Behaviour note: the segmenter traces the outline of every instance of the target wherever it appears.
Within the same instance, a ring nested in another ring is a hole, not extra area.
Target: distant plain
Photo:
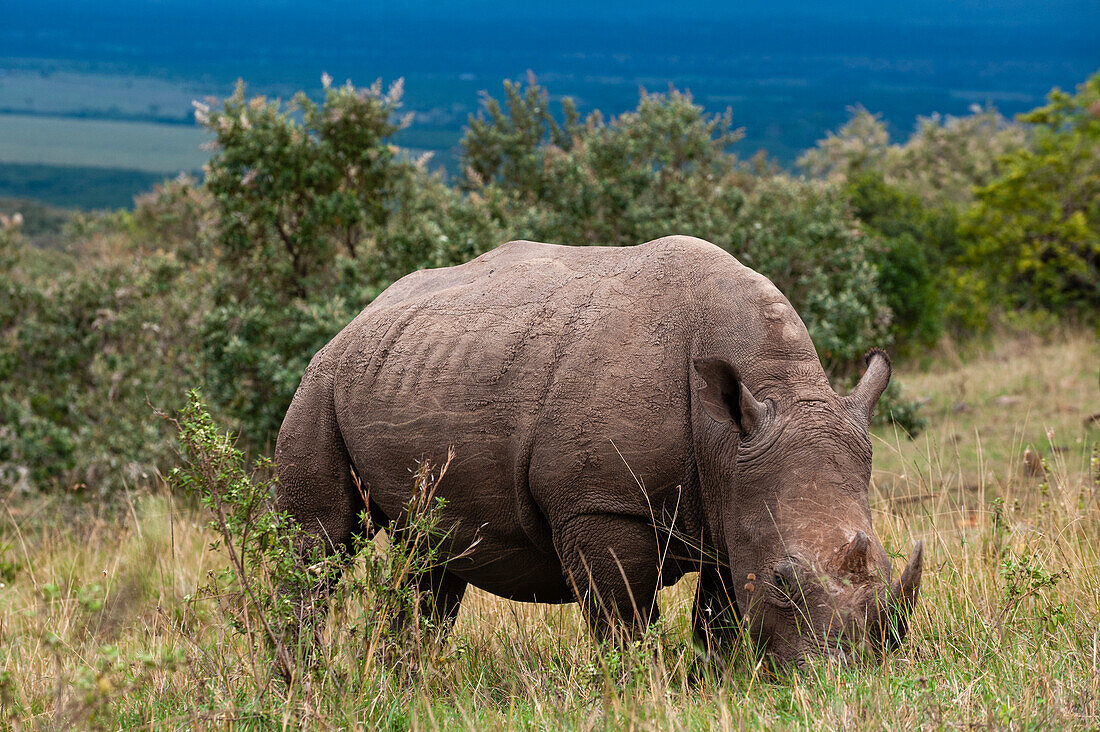
[[[20,114],[0,114],[0,160],[10,163],[116,168],[154,172],[167,172],[199,169],[209,154],[199,147],[205,138],[202,131],[195,126],[169,125],[146,122],[40,116]]]
[[[365,86],[375,79],[406,78],[405,106],[415,115],[412,127],[397,136],[397,144],[436,152],[434,164],[454,173],[461,131],[485,92],[500,97],[502,81],[534,73],[555,98],[573,96],[584,114],[598,109],[608,116],[635,108],[640,90],[688,89],[710,113],[732,109],[734,124],[746,129],[736,151],[746,158],[762,149],[783,166],[792,166],[799,152],[843,123],[852,104],[883,114],[896,138],[908,136],[920,114],[965,114],[972,105],[993,104],[1009,116],[1037,106],[1052,86],[1071,87],[1100,67],[1100,10],[1066,0],[1042,8],[1004,2],[985,4],[966,15],[954,4],[935,3],[893,14],[851,7],[824,14],[793,5],[749,3],[736,12],[690,2],[678,17],[617,8],[545,10],[517,9],[510,15],[484,2],[467,9],[439,6],[364,7],[338,10],[308,3],[110,3],[92,9],[53,0],[11,9],[0,37],[6,58],[0,59],[0,195],[25,196],[14,175],[4,175],[5,163],[103,167],[168,174],[199,168],[208,153],[197,148],[203,138],[192,121],[191,100],[227,96],[242,77],[254,92],[287,99],[298,89],[319,97],[321,72]],[[53,204],[88,205],[77,196],[58,194]],[[133,192],[120,187],[114,205],[127,205]],[[55,175],[71,177],[75,171],[59,166]],[[121,121],[147,123],[137,127],[117,126]]]

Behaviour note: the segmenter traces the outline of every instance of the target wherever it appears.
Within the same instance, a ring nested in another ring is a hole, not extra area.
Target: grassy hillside
[[[1046,344],[1037,336],[1002,341],[982,357],[963,360],[956,354],[942,352],[936,356],[937,365],[927,370],[899,374],[908,396],[919,399],[932,427],[913,441],[891,430],[877,430],[875,442],[875,484],[884,499],[903,504],[936,506],[937,501],[951,500],[962,506],[982,506],[997,495],[1018,494],[1034,499],[1039,493],[1041,476],[1023,476],[1024,452],[1031,450],[1052,469],[1073,474],[1086,472],[1090,447],[1096,445],[1100,432],[1086,427],[1085,419],[1100,412],[1100,352],[1095,337],[1087,336]]]
[[[633,655],[598,651],[585,633],[576,608],[524,605],[470,592],[451,641],[442,653],[378,652],[350,627],[359,614],[355,601],[333,613],[325,632],[335,639],[313,679],[288,689],[274,679],[263,652],[245,642],[248,618],[225,592],[198,592],[227,561],[197,508],[159,485],[135,486],[118,510],[64,496],[3,498],[0,533],[0,719],[42,728],[143,726],[245,728],[384,726],[441,727],[657,728],[1067,726],[1100,726],[1100,488],[1097,483],[1097,430],[1084,427],[1084,418],[1100,409],[1097,378],[1100,348],[1090,335],[1068,335],[1048,344],[1014,339],[967,361],[941,354],[933,370],[899,374],[911,393],[926,399],[930,428],[915,441],[880,432],[877,436],[872,501],[876,529],[888,549],[901,555],[920,537],[927,547],[923,593],[908,642],[881,665],[846,667],[818,666],[780,683],[740,653],[725,673],[701,665],[686,642],[694,576],[662,593],[663,620],[651,646]],[[1041,456],[1030,471],[1023,466],[1027,448]]]

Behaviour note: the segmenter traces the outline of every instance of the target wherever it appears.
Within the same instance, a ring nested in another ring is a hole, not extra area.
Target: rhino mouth
[[[774,587],[756,605],[756,639],[762,646],[764,658],[772,668],[792,667],[801,669],[822,663],[849,667],[861,663],[879,661],[901,644],[908,630],[910,616],[919,591],[923,554],[921,542],[917,542],[901,577],[891,583],[866,571],[853,572],[850,557],[841,559],[839,574],[817,572],[807,563],[787,558],[776,564]],[[870,540],[860,531],[848,551],[864,553]]]

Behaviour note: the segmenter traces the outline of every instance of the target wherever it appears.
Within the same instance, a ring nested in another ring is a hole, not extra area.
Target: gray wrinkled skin
[[[867,490],[872,460],[868,421],[891,372],[885,353],[871,351],[865,376],[852,394],[842,398],[832,391],[805,326],[790,304],[769,280],[702,239],[674,236],[627,248],[568,247],[521,241],[508,243],[461,266],[412,273],[387,289],[312,359],[277,438],[278,503],[333,552],[349,547],[364,505],[350,471],[360,476],[375,527],[401,520],[418,460],[441,464],[452,446],[456,456],[440,487],[451,555],[466,554],[418,582],[428,593],[423,607],[445,625],[453,619],[467,583],[514,600],[550,603],[580,601],[598,638],[636,632],[656,619],[655,592],[693,571],[702,571],[694,612],[696,640],[714,650],[746,627],[776,664],[803,664],[809,657],[887,650],[900,641],[920,583],[920,545],[901,578],[891,584],[891,562],[872,532]]]

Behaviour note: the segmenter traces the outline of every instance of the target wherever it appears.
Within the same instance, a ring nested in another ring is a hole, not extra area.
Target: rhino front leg
[[[660,615],[655,599],[660,580],[659,555],[652,525],[630,518],[601,515],[588,515],[574,518],[558,532],[555,541],[567,582],[571,585],[593,634],[601,641],[627,642],[639,637]]]
[[[733,591],[726,578],[727,570],[717,565],[704,565],[700,574],[693,611],[693,640],[708,656],[719,659],[728,652],[735,642],[740,629],[740,613],[735,600]]]

